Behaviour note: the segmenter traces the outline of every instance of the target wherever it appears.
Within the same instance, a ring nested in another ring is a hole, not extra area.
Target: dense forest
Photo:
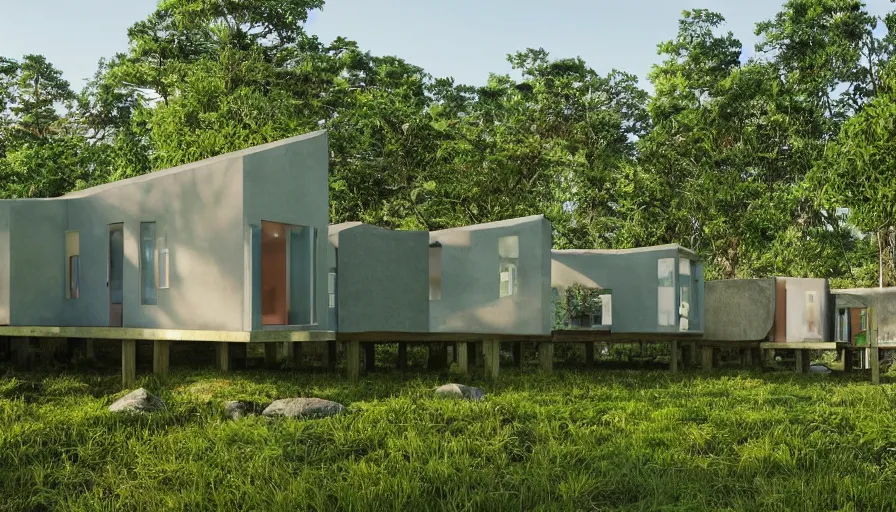
[[[323,0],[162,0],[154,13],[128,30],[128,51],[103,59],[85,89],[76,92],[53,64],[40,55],[0,56],[0,198],[40,198],[133,176],[321,128],[329,130],[331,150],[331,221],[358,220],[386,227],[427,230],[541,213],[553,220],[558,248],[619,248],[678,242],[704,256],[710,279],[778,275],[830,277],[836,286],[896,284],[896,61],[896,11],[883,18],[872,17],[858,0],[788,0],[774,18],[755,25],[759,41],[750,59],[720,14],[700,9],[682,13],[675,39],[659,43],[657,63],[648,76],[654,92],[639,89],[637,77],[619,71],[600,75],[580,58],[550,55],[542,49],[528,49],[507,56],[520,79],[494,74],[480,88],[433,76],[399,57],[370,55],[348,38],[324,42],[302,29],[310,10],[323,8]]]

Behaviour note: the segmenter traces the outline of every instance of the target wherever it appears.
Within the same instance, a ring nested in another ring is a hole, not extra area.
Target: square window
[[[79,232],[75,231],[67,231],[65,235],[66,267],[65,271],[67,284],[65,293],[66,299],[75,299],[79,298],[79,237]]]

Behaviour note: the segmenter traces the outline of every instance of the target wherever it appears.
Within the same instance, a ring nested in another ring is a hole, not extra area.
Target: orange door
[[[261,298],[262,314],[262,325],[288,325],[288,287],[287,264],[288,226],[274,222],[262,221],[261,254],[262,294]]]

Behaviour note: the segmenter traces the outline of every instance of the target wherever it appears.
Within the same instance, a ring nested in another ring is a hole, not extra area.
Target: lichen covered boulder
[[[159,398],[152,395],[142,387],[120,398],[110,405],[108,409],[112,412],[124,413],[145,412],[155,412],[166,408],[165,403]]]
[[[262,414],[267,417],[310,418],[322,418],[332,416],[341,413],[345,410],[344,406],[338,403],[318,398],[288,398],[274,401],[264,410]]]
[[[454,398],[459,398],[476,401],[480,400],[485,397],[485,392],[479,388],[454,383],[450,383],[439,387],[434,391],[438,396]]]

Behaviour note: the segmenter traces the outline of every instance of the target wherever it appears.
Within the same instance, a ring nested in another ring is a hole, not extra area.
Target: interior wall
[[[288,227],[279,223],[262,221],[262,238],[261,242],[262,274],[262,325],[284,325],[288,324],[287,291],[287,255]]]

